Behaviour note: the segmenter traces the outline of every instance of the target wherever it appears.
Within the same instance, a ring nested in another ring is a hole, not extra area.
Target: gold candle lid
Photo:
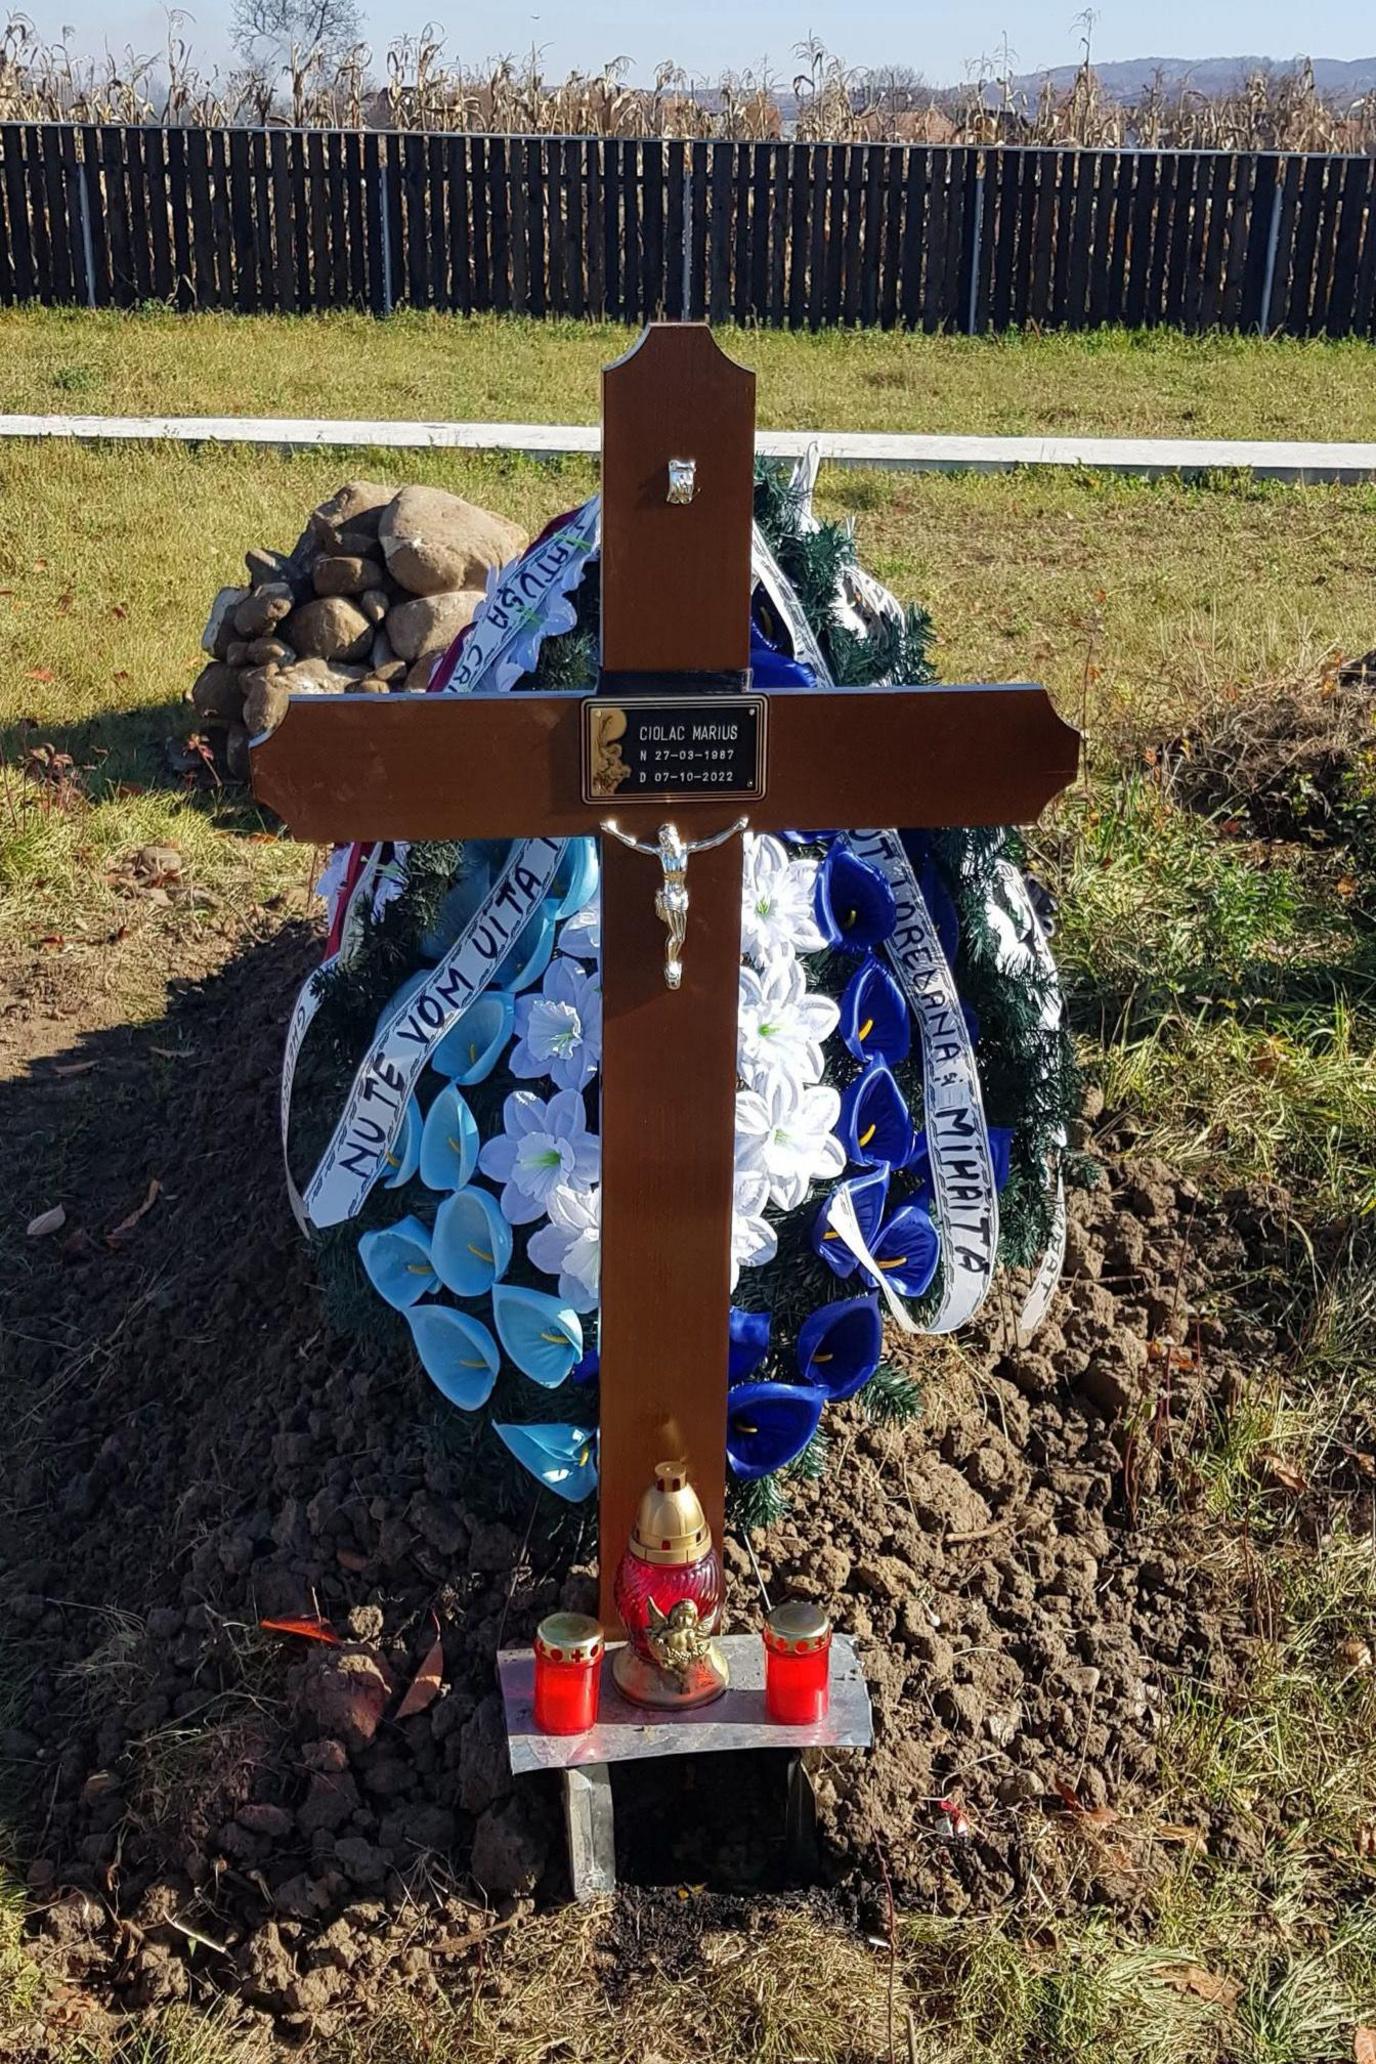
[[[819,1605],[809,1600],[794,1600],[782,1603],[771,1611],[766,1619],[763,1632],[766,1646],[777,1653],[803,1655],[821,1650],[830,1642],[832,1629],[829,1617]]]
[[[603,1630],[599,1622],[589,1616],[570,1612],[561,1612],[546,1617],[538,1626],[534,1643],[536,1653],[552,1662],[591,1663],[601,1654],[604,1644]]]
[[[711,1535],[699,1497],[688,1481],[686,1461],[677,1459],[656,1464],[654,1485],[642,1495],[630,1543],[630,1552],[641,1561],[662,1566],[683,1566],[702,1560],[711,1547]]]

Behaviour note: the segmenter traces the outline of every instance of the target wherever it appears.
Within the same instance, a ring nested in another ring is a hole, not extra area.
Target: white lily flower
[[[602,1008],[600,980],[567,957],[553,959],[546,972],[541,991],[518,997],[515,1008],[516,1041],[507,1060],[510,1071],[517,1078],[549,1077],[563,1090],[581,1090],[590,1082],[600,1060]]]
[[[814,858],[790,859],[785,843],[772,836],[747,834],[743,841],[742,952],[761,966],[788,952],[805,953],[821,950],[827,943],[815,916],[814,889],[818,863]]]
[[[793,1209],[804,1201],[811,1183],[841,1175],[845,1167],[845,1151],[832,1132],[841,1112],[838,1092],[823,1086],[802,1087],[780,1076],[770,1081],[762,1092],[743,1090],[736,1098],[736,1168],[739,1176],[748,1172],[764,1177],[770,1202],[782,1209]]]
[[[799,1086],[819,1081],[823,1073],[822,1045],[839,1023],[839,1007],[830,997],[809,993],[802,967],[792,956],[776,958],[760,971],[743,966],[739,972],[738,1071],[749,1088],[763,1091],[770,1082],[782,1076]]]
[[[737,1169],[733,1188],[733,1202],[730,1288],[734,1293],[741,1268],[764,1265],[773,1259],[777,1251],[777,1233],[763,1214],[768,1201],[768,1180],[760,1171]]]
[[[552,1191],[561,1186],[585,1188],[597,1181],[600,1170],[600,1141],[587,1130],[584,1101],[577,1091],[561,1090],[546,1102],[529,1090],[511,1093],[503,1106],[504,1132],[487,1141],[480,1150],[477,1164],[483,1174],[504,1185],[500,1200],[502,1214],[510,1224],[528,1224],[546,1215]]]
[[[600,1187],[576,1188],[560,1183],[548,1196],[549,1222],[529,1238],[527,1253],[533,1265],[558,1278],[559,1295],[578,1312],[594,1309],[598,1300],[600,1273]]]

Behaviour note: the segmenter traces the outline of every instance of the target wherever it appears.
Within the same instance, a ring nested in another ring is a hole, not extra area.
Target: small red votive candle
[[[768,1614],[763,1632],[766,1655],[765,1698],[768,1717],[781,1724],[796,1726],[814,1725],[825,1717],[828,1710],[832,1628],[826,1613],[815,1603],[800,1600],[781,1604]]]
[[[570,1735],[585,1733],[595,1725],[598,1713],[604,1646],[603,1628],[591,1617],[573,1613],[557,1613],[540,1622],[534,1641],[534,1715],[536,1726],[545,1733]]]

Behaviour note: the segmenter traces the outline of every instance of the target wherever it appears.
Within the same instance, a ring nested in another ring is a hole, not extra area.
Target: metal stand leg
[[[809,1882],[815,1880],[819,1866],[816,1814],[816,1798],[811,1774],[817,1759],[816,1750],[804,1749],[790,1756],[787,1783],[785,1835],[788,1868],[793,1875]]]
[[[567,1843],[571,1881],[575,1899],[581,1902],[616,1890],[616,1874],[613,1803],[609,1765],[602,1763],[568,1767],[562,1773]]]

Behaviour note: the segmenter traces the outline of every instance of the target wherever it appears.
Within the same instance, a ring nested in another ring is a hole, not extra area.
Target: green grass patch
[[[759,418],[763,426],[982,434],[1063,434],[1348,440],[1376,437],[1376,391],[1367,342],[1120,331],[971,338],[843,329],[796,333],[721,326],[717,332],[728,351],[759,374]],[[152,307],[137,312],[25,309],[0,312],[0,410],[121,414],[285,414],[294,416],[592,422],[597,419],[600,369],[636,339],[637,327],[603,323],[401,312],[384,321],[347,312],[304,317],[183,314]]]

